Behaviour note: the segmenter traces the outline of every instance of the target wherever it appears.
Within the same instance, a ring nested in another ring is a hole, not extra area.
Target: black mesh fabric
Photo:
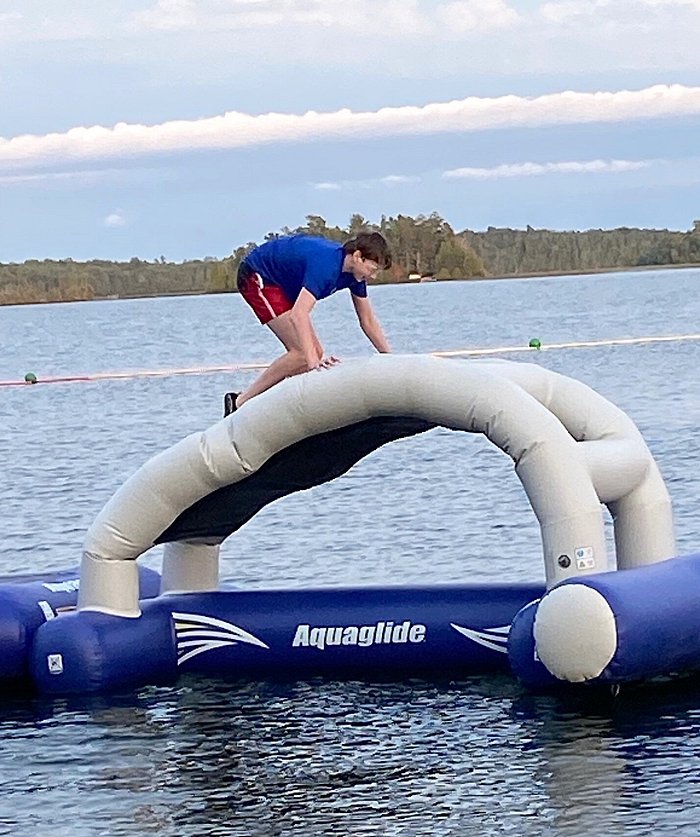
[[[224,539],[241,527],[265,506],[279,498],[329,481],[345,473],[360,460],[384,444],[433,429],[435,425],[419,419],[400,417],[380,417],[371,419],[304,439],[274,455],[256,472],[234,484],[220,488],[203,498],[186,510],[156,539],[155,543],[162,543],[203,538]]]

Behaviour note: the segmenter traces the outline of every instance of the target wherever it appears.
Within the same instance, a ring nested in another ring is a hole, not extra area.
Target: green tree
[[[439,247],[436,260],[436,265],[438,278],[442,278],[447,274],[453,278],[482,277],[486,275],[486,270],[482,261],[469,246],[464,244],[454,237],[444,240]]]

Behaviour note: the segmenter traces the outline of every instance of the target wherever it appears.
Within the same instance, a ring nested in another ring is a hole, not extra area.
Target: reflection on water
[[[179,834],[500,834],[667,833],[693,833],[700,794],[695,780],[700,754],[696,744],[698,679],[674,687],[629,687],[615,698],[608,694],[589,697],[524,694],[508,676],[444,684],[332,682],[226,684],[185,679],[174,688],[144,690],[136,695],[2,705],[3,752],[0,779],[0,823],[13,823],[13,833],[34,833],[37,823],[56,822],[59,834]],[[33,752],[32,763],[16,764],[12,751]],[[60,830],[79,806],[81,819]]]
[[[174,686],[103,698],[51,701],[0,698],[0,832],[15,835],[218,835],[480,835],[697,834],[700,720],[698,680],[624,688],[618,697],[530,695],[506,675],[451,683],[365,683],[361,682],[227,683],[186,678]],[[479,580],[536,581],[543,577],[539,530],[508,458],[480,437],[439,429],[377,451],[340,480],[271,505],[223,545],[222,575],[243,587]],[[135,380],[0,390],[0,575],[76,566],[86,528],[115,489],[150,456],[220,417],[221,393],[248,380],[244,374]],[[695,332],[700,321],[700,271],[662,271],[616,276],[518,282],[445,283],[372,289],[377,308],[399,352],[523,343],[534,335],[546,342]],[[45,374],[222,363],[271,357],[276,348],[231,297],[156,300],[0,309],[0,378],[23,376],[29,369]],[[679,552],[698,550],[700,343],[539,352],[523,358],[587,382],[626,410],[639,425],[660,465],[674,502]],[[348,300],[334,299],[318,309],[317,322],[324,342],[345,357],[367,353],[362,336],[349,326]],[[155,549],[143,562],[158,566],[160,552]]]

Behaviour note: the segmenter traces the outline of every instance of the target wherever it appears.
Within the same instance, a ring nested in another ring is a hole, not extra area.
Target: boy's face
[[[355,250],[352,256],[351,272],[355,278],[359,281],[375,278],[379,271],[379,265],[375,262],[369,259],[363,257],[360,250]]]

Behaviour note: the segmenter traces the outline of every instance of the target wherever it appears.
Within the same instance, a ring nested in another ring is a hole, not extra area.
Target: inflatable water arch
[[[700,667],[700,554],[676,557],[671,502],[660,472],[638,429],[624,412],[581,382],[528,363],[491,359],[474,361],[418,355],[383,355],[288,379],[202,432],[194,433],[146,462],[109,500],[86,533],[79,578],[19,581],[1,584],[0,676],[50,695],[113,691],[174,682],[183,672],[227,678],[379,677],[451,677],[508,668],[528,687],[636,681]],[[449,585],[259,590],[219,590],[219,546],[270,501],[336,478],[381,445],[437,427],[481,433],[510,456],[541,528],[545,584],[469,584],[466,578]],[[156,596],[153,578],[140,573],[137,558],[156,544],[165,544]],[[615,561],[607,556],[602,505],[609,509],[614,527]]]

